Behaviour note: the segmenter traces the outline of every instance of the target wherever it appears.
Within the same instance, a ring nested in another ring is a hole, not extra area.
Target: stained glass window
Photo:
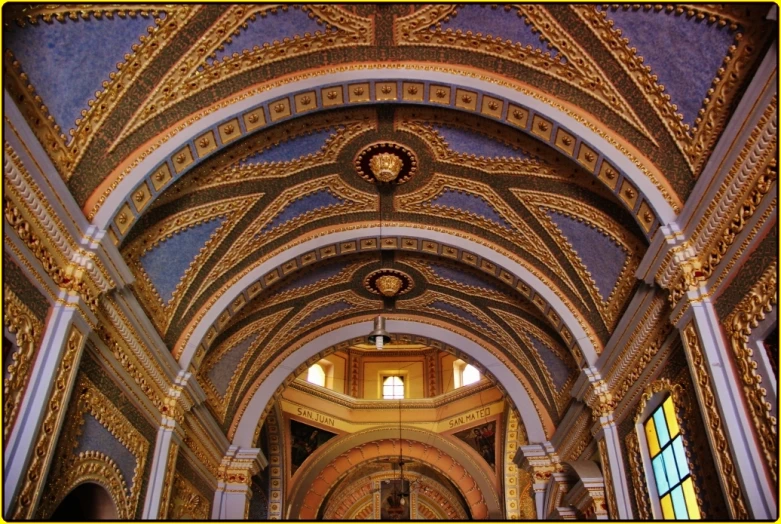
[[[672,397],[668,397],[651,415],[646,421],[644,426],[655,482],[664,520],[686,519],[697,520],[701,518],[695,494],[682,437],[675,413]]]
[[[404,384],[401,376],[386,376],[383,381],[383,399],[404,399]]]

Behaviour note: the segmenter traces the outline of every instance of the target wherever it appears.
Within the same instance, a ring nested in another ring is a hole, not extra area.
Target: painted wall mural
[[[495,469],[496,463],[495,453],[496,439],[496,422],[490,422],[485,424],[455,433],[455,436],[477,451],[489,465],[493,469]]]
[[[409,487],[409,481],[398,479],[392,479],[381,481],[381,505],[380,512],[381,520],[403,521],[407,521],[411,520],[410,514]]]
[[[320,446],[336,435],[330,432],[294,420],[290,420],[291,447],[290,451],[291,461],[291,474],[295,472],[312,453]]]

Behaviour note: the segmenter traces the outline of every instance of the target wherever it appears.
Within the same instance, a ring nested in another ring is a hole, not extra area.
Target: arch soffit
[[[304,502],[316,513],[334,483],[356,465],[386,456],[396,456],[399,452],[394,443],[399,441],[399,430],[394,428],[374,428],[339,438],[314,457],[314,461],[303,470],[297,480],[289,503],[293,508],[304,507]],[[498,496],[490,480],[483,470],[468,457],[457,445],[423,429],[401,426],[401,438],[407,443],[413,443],[410,450],[411,457],[444,473],[453,468],[461,467],[467,475],[447,475],[461,493],[471,508],[483,501],[485,514],[472,514],[475,519],[498,518],[502,515]],[[427,452],[428,447],[438,451],[435,457]],[[384,452],[382,443],[393,450],[389,453]],[[318,508],[308,504],[315,501]],[[481,496],[470,495],[476,491]],[[299,517],[306,518],[302,511]],[[322,478],[327,474],[332,478]],[[318,489],[325,489],[322,494]]]
[[[378,480],[393,479],[396,475],[394,471],[388,471],[369,474],[341,488],[340,493],[333,498],[323,499],[326,505],[323,509],[324,520],[349,520],[358,512],[364,498],[373,493],[373,481]],[[423,499],[423,494],[419,492],[418,499],[419,506],[426,499],[433,514],[437,515],[440,520],[455,520],[447,516],[457,515],[458,520],[468,520],[468,516],[464,508],[455,498],[450,490],[433,477],[425,476],[420,473],[410,472],[410,478],[423,480],[431,493]],[[442,506],[436,505],[438,501]],[[356,503],[356,494],[358,498]]]
[[[468,363],[473,365],[480,371],[481,375],[487,378],[493,387],[498,388],[510,404],[510,409],[517,413],[516,405],[511,404],[512,398],[505,386],[494,375],[490,369],[486,369],[483,364],[474,357],[461,351],[442,341],[426,336],[394,332],[390,335],[397,335],[415,343],[422,343],[429,345],[463,360]],[[328,347],[310,357],[302,364],[287,376],[282,385],[286,387],[296,378],[306,371],[309,366],[335,352],[348,347],[358,340],[368,343],[366,334]],[[263,425],[269,420],[277,420],[282,418],[278,413],[275,419],[271,415],[278,407],[277,399],[272,397],[267,404],[261,416],[257,421],[252,442],[257,442]],[[524,442],[528,442],[527,430],[522,422],[520,429]],[[416,322],[404,314],[404,318],[398,319],[390,318],[386,320],[400,320]],[[539,396],[533,392],[529,395],[536,401],[540,402]],[[553,423],[546,411],[545,422]],[[360,407],[349,403],[350,409],[360,409]],[[232,428],[228,433],[229,437],[236,434]],[[427,325],[431,325],[428,319],[421,321]],[[453,330],[452,326],[447,325],[443,328]],[[529,385],[521,383],[521,388]],[[431,402],[432,407],[439,404]],[[513,382],[510,386],[515,386],[518,384]],[[521,369],[515,368],[519,373]],[[549,423],[546,427],[552,427]],[[521,418],[518,414],[514,416]],[[356,322],[362,321],[359,318]]]
[[[651,170],[651,163],[607,134],[600,134],[599,128],[564,104],[544,96],[529,88],[469,72],[439,72],[411,67],[343,70],[336,71],[329,69],[312,72],[309,77],[256,93],[252,91],[238,95],[224,107],[210,108],[189,117],[165,134],[160,143],[147,144],[137,160],[126,162],[106,178],[85,204],[84,211],[95,226],[109,230],[119,243],[145,209],[175,181],[207,158],[227,147],[236,139],[296,117],[326,109],[377,103],[409,103],[440,107],[446,106],[491,118],[526,132],[579,164],[612,190],[650,238],[659,226],[673,222],[681,203],[667,186],[661,173]],[[437,101],[430,92],[428,98],[378,101],[368,82],[417,80],[425,84],[424,94],[434,84],[448,86],[451,97],[445,102]],[[358,81],[367,84],[367,97],[353,102],[344,94],[346,87]],[[340,87],[339,103],[328,104],[323,92]],[[576,139],[571,147],[558,144],[559,129]],[[311,91],[316,107],[301,107],[300,98]],[[212,144],[204,147],[199,144],[204,138]],[[232,136],[225,135],[229,125]]]
[[[361,228],[322,234],[314,238],[291,242],[289,247],[257,265],[223,291],[219,297],[215,297],[191,322],[173,349],[173,354],[178,360],[182,369],[189,369],[191,363],[198,360],[216,338],[219,328],[227,325],[232,313],[257,296],[266,285],[276,282],[280,277],[280,270],[300,257],[313,253],[334,257],[347,245],[352,246],[350,252],[354,252],[363,239],[371,238],[375,243],[381,232],[384,238],[395,237],[411,241],[451,246],[468,253],[475,258],[474,263],[479,267],[487,266],[478,260],[486,261],[496,276],[512,285],[538,307],[559,333],[564,344],[570,349],[577,364],[594,366],[599,353],[597,349],[599,342],[569,303],[558,293],[508,253],[480,242],[445,232],[410,226],[370,226]]]
[[[237,416],[227,434],[233,445],[240,447],[253,447],[258,423],[270,402],[284,385],[286,379],[310,359],[325,349],[345,341],[361,337],[372,329],[372,320],[365,318],[354,323],[317,334],[284,356],[268,369],[267,374],[256,379],[249,394],[237,412]],[[538,443],[546,442],[555,429],[552,421],[545,411],[538,410],[525,386],[501,360],[475,340],[468,338],[449,327],[420,322],[409,319],[395,319],[391,317],[386,321],[387,331],[429,337],[451,346],[476,359],[502,386],[521,415],[529,442]]]

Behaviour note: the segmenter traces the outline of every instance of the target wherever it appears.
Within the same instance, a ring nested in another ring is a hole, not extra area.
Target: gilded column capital
[[[606,520],[608,517],[608,504],[607,506],[604,482],[585,482],[581,479],[569,490],[564,498],[564,502],[575,508],[583,519],[590,520]]]
[[[259,472],[264,466],[265,459],[259,448],[238,448],[232,445],[226,453],[222,460],[218,469],[217,479],[222,485],[223,491],[232,491],[228,486],[233,485],[243,485],[249,488],[252,476]]]
[[[584,397],[584,401],[592,411],[592,416],[594,420],[600,419],[601,423],[612,421],[612,415],[617,405],[617,400],[614,396],[611,389],[606,381],[597,376],[595,380],[590,383]]]
[[[179,433],[183,433],[182,425],[184,424],[185,416],[192,409],[196,403],[192,392],[188,385],[192,374],[189,372],[180,371],[175,381],[170,387],[161,407],[162,419],[162,425],[167,429],[174,430]],[[178,435],[183,438],[183,434]]]
[[[546,446],[542,444],[529,444],[531,445],[520,446],[515,458],[515,462],[532,476],[535,492],[539,489],[544,490],[547,483],[553,474],[562,471],[562,467],[560,459],[557,453],[553,450],[551,446]]]

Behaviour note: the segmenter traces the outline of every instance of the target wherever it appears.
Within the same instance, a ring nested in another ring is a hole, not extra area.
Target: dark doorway
[[[85,483],[76,487],[65,497],[52,515],[50,520],[65,521],[110,520],[118,518],[116,507],[108,492],[103,487],[93,483]]]

